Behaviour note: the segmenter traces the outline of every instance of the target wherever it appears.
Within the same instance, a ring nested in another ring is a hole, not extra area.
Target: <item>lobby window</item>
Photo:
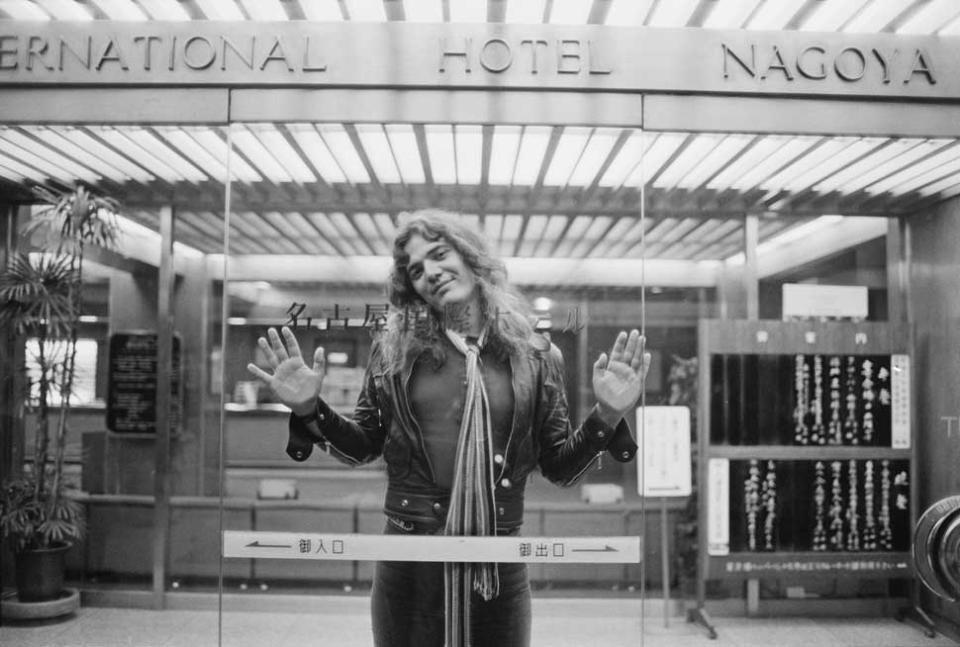
[[[98,342],[93,339],[78,339],[76,347],[76,368],[72,390],[71,405],[90,404],[96,400],[96,389]],[[41,369],[40,356],[40,345],[36,337],[26,341],[26,364],[31,393],[31,401],[36,401],[39,396],[38,389],[38,379]],[[65,341],[46,342],[43,353],[45,364],[55,371],[62,371],[67,345]],[[55,406],[61,405],[62,393],[54,391],[50,397],[50,402]]]

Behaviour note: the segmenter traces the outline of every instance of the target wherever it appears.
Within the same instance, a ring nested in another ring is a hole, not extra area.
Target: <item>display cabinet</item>
[[[741,579],[753,583],[766,577],[798,582],[827,578],[909,578],[910,536],[916,509],[915,466],[909,329],[904,326],[873,322],[788,322],[760,320],[702,320],[699,327],[700,376],[698,406],[699,478],[700,485],[698,586],[696,614],[715,636],[704,608],[707,580]]]

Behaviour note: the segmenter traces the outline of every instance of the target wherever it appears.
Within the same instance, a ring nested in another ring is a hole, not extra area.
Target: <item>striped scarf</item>
[[[495,536],[495,487],[493,465],[491,455],[493,446],[490,411],[486,390],[479,366],[479,354],[485,340],[486,332],[481,334],[476,344],[468,344],[461,335],[448,329],[445,334],[465,358],[467,385],[464,407],[457,445],[454,477],[444,535],[456,536]],[[470,632],[471,616],[470,609],[471,591],[475,590],[486,600],[494,599],[499,593],[499,579],[496,564],[446,563],[444,567],[445,591],[446,647],[469,647],[471,643]]]

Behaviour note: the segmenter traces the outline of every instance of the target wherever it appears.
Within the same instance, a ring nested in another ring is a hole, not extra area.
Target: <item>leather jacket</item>
[[[407,386],[416,358],[409,359],[401,373],[390,372],[379,348],[375,343],[352,419],[337,414],[319,397],[314,414],[305,418],[290,414],[287,454],[297,461],[307,460],[315,444],[348,466],[368,463],[383,455],[389,484],[384,509],[388,517],[402,529],[431,533],[443,527],[450,493],[437,487],[418,426],[409,403]],[[624,419],[614,429],[604,422],[594,408],[578,428],[572,429],[563,380],[563,361],[559,350],[540,335],[534,335],[524,356],[511,356],[510,361],[514,406],[511,429],[494,434],[494,453],[498,533],[516,531],[523,521],[523,492],[527,475],[536,467],[551,481],[564,487],[574,484],[616,437],[617,450],[613,457],[621,461],[632,460],[636,448]]]

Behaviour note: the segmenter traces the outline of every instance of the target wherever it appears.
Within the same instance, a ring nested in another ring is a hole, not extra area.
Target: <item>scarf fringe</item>
[[[479,353],[485,338],[485,333],[481,335],[476,345],[468,344],[463,337],[447,329],[446,335],[457,349],[465,356],[467,386],[464,410],[458,439],[453,486],[444,534],[458,536],[491,536],[496,534],[495,515],[495,478],[492,458],[493,442],[488,398],[479,365]],[[445,595],[446,647],[469,647],[471,643],[470,634],[470,606],[471,592],[475,591],[486,601],[492,600],[499,595],[499,576],[496,564],[488,563],[445,563]]]

